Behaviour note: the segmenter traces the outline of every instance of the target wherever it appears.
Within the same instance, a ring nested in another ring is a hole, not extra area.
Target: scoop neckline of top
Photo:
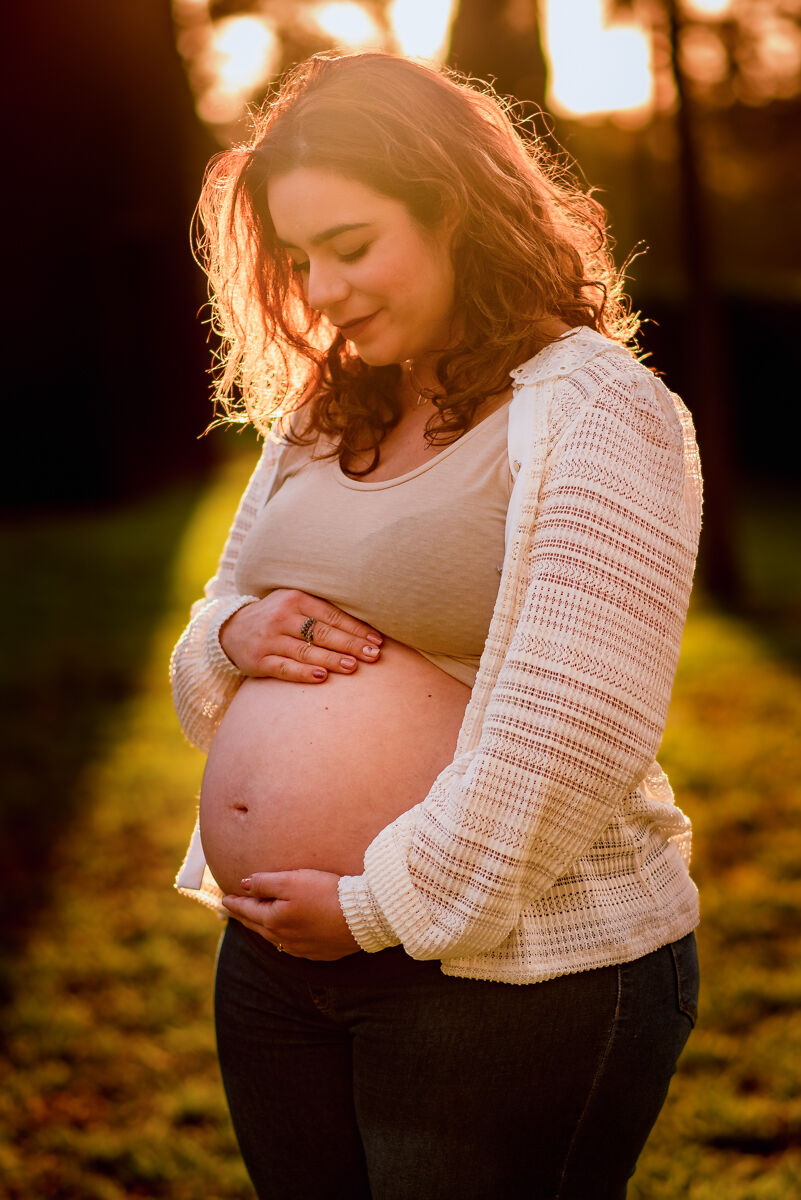
[[[501,413],[507,416],[512,397],[453,442],[440,451],[428,461],[405,473],[387,480],[375,481],[364,481],[353,479],[345,474],[338,459],[334,460],[336,478],[341,485],[358,490],[382,490],[406,482],[431,469],[454,452],[461,446],[470,441],[486,423],[490,422]]]

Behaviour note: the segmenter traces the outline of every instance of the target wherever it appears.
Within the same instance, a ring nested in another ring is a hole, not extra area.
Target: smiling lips
[[[376,310],[376,312],[363,317],[338,326],[340,330],[348,339],[352,339],[361,335],[380,310]]]

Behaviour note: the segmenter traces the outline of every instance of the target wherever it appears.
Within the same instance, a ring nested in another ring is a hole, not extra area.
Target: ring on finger
[[[316,622],[316,618],[312,617],[307,617],[302,624],[300,632],[300,635],[310,646],[313,642],[313,632]]]
[[[279,953],[283,953],[284,952],[284,948],[283,943],[279,942],[274,944],[276,949]]]

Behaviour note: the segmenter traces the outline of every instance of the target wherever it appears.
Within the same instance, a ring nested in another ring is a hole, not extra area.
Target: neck
[[[399,398],[404,407],[430,407],[435,397],[442,397],[444,393],[433,367],[423,362],[416,362],[412,360],[406,360],[401,365],[402,369],[401,382],[399,388]]]

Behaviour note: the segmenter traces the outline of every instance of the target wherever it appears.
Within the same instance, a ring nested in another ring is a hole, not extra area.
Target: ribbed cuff
[[[436,944],[440,939],[432,926],[432,915],[410,878],[407,859],[407,852],[420,805],[404,813],[375,837],[365,853],[365,878],[373,881],[370,891],[370,902],[378,913],[384,926],[397,932],[397,940],[402,942],[408,953],[415,958],[442,957]]]
[[[338,888],[339,899],[343,914],[352,935],[364,951],[372,953],[400,944],[400,940],[386,921],[377,903],[365,875],[340,877]]]
[[[219,606],[215,619],[206,631],[205,648],[208,663],[217,677],[225,681],[243,678],[243,674],[228,657],[223,650],[220,640],[220,631],[224,623],[236,612],[247,604],[257,601],[260,597],[251,595],[237,595],[219,601]]]

